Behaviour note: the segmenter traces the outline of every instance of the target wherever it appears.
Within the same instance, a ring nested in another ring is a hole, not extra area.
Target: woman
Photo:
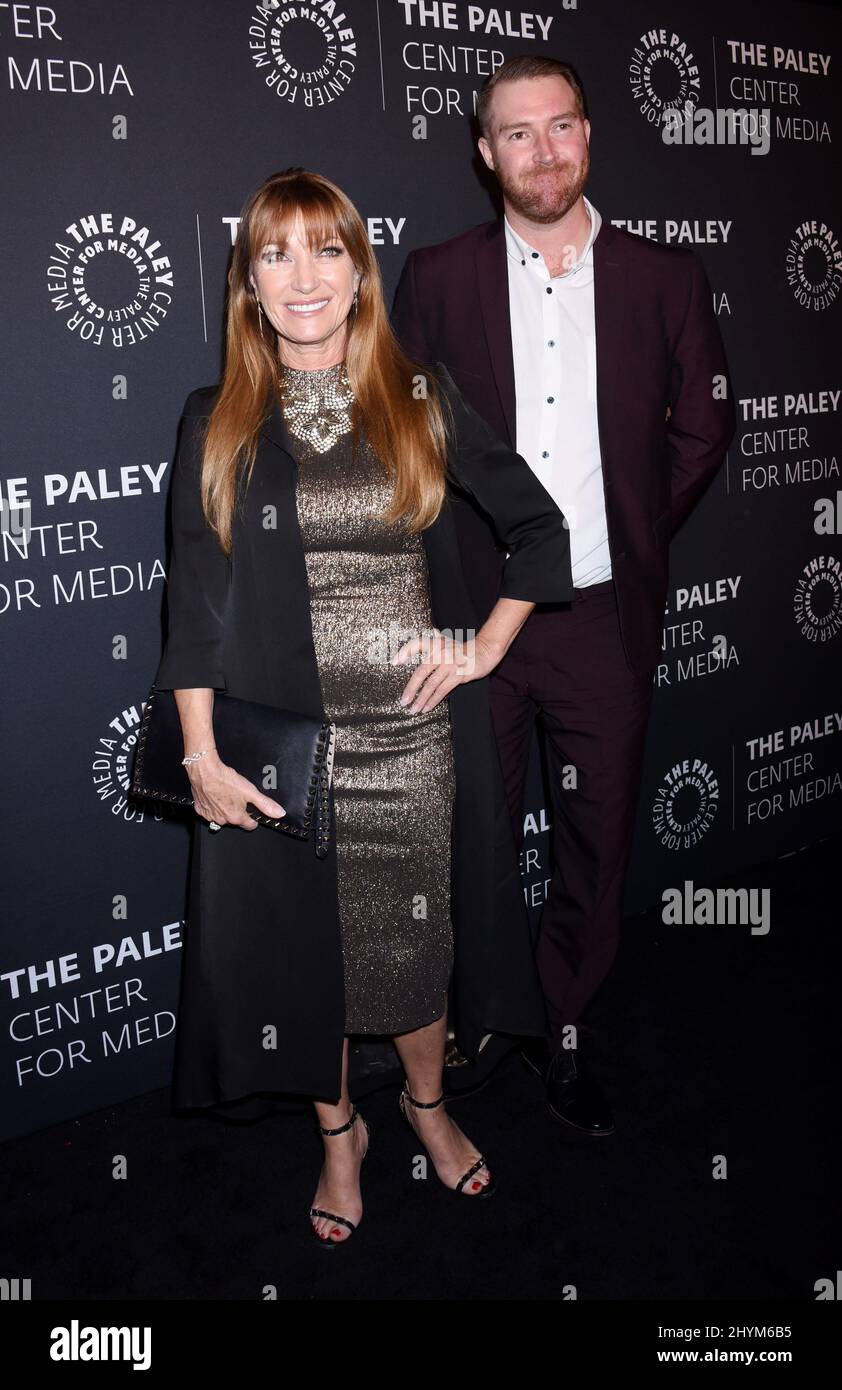
[[[265,1094],[313,1098],[325,1156],[310,1215],[317,1236],[328,1243],[348,1239],[363,1213],[358,1174],[369,1136],[348,1096],[348,1033],[391,1034],[407,1075],[400,1109],[427,1149],[441,1181],[463,1196],[488,1196],[492,1177],[480,1153],[444,1111],[441,1083],[449,999],[457,1047],[473,1060],[489,1031],[543,1035],[546,1024],[488,708],[486,679],[536,603],[572,598],[567,531],[562,515],[524,461],[501,443],[466,404],[441,363],[434,372],[405,359],[387,322],[379,270],[358,212],[335,184],[300,168],[269,177],[244,208],[230,268],[226,368],[221,384],[189,395],[172,488],[173,545],[168,584],[169,633],[155,684],[176,694],[197,815],[174,1086],[176,1105],[220,1107]],[[333,771],[335,851],[318,860],[310,845],[256,824],[245,805],[276,817],[284,808],[221,760],[213,745],[213,695],[222,688],[235,696],[331,718],[337,726]],[[448,501],[449,488],[465,488],[492,517],[510,553],[496,607],[476,635]]]

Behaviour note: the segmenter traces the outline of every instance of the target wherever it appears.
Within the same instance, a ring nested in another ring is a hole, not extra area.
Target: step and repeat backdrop
[[[725,884],[736,871],[802,848],[838,828],[842,803],[842,494],[839,465],[842,198],[838,179],[840,16],[820,5],[679,0],[515,0],[502,7],[451,0],[311,0],[310,4],[211,0],[60,0],[0,6],[4,146],[2,416],[0,627],[3,639],[2,939],[0,943],[0,1078],[3,1136],[14,1136],[169,1083],[186,904],[189,833],[185,822],[127,799],[127,780],[143,704],[160,655],[167,567],[166,504],[180,410],[189,390],[220,378],[226,273],[240,208],[269,173],[299,163],[335,179],[359,206],[381,263],[389,304],[406,254],[496,215],[475,154],[470,118],[481,81],[512,54],[549,54],[573,63],[585,83],[592,126],[589,196],[607,221],[702,257],[738,393],[738,432],[720,475],[672,546],[670,586],[626,905],[632,915],[659,901],[664,886]],[[534,928],[550,879],[549,820],[535,733],[522,868]]]

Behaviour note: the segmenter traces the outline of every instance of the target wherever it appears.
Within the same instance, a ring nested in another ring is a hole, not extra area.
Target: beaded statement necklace
[[[319,369],[296,369],[283,364],[279,365],[279,393],[285,422],[291,434],[319,453],[326,453],[339,438],[351,431],[351,411],[354,395],[349,383],[345,362]]]

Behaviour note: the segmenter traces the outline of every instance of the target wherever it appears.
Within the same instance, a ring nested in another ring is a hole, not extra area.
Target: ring
[[[210,821],[209,824],[209,829],[212,831],[219,831],[222,827],[214,821]]]

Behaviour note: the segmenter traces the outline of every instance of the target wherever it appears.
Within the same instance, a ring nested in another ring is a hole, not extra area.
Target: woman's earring
[[[358,290],[356,287],[355,289],[352,302],[352,306],[356,311],[358,304]]]
[[[257,304],[258,309],[259,325],[259,329],[261,337],[263,337],[262,314],[261,303],[256,293],[255,292],[255,297]]]

